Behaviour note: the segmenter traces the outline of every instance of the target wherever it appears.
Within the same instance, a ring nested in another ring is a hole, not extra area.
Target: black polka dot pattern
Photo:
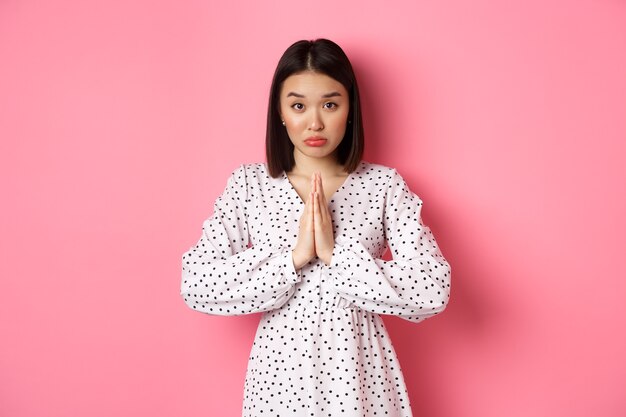
[[[263,312],[250,354],[244,389],[243,417],[328,416],[378,416],[411,417],[412,413],[400,365],[380,315],[395,315],[416,323],[444,311],[450,296],[451,268],[438,247],[431,231],[421,220],[422,200],[412,192],[397,170],[362,160],[328,202],[334,224],[335,244],[330,266],[316,257],[296,272],[290,252],[297,241],[299,220],[305,205],[284,173],[279,179],[270,177],[263,163],[243,164],[231,173],[225,191],[216,199],[213,215],[204,222],[201,239],[182,256],[181,295],[190,308],[208,314],[235,315]],[[394,260],[380,260],[388,247]]]

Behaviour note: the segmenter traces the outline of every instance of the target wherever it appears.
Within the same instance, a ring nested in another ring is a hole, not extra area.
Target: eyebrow
[[[339,96],[341,96],[340,92],[334,91],[323,95],[322,94],[322,98],[329,98]],[[304,95],[294,92],[289,92],[286,97],[294,96],[295,97],[302,98],[306,97]]]

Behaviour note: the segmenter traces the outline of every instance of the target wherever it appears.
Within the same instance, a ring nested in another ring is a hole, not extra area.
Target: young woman
[[[413,416],[399,363],[380,315],[395,315],[417,323],[442,311],[447,305],[450,293],[450,267],[420,215],[422,203],[395,169],[362,160],[364,140],[357,83],[350,62],[340,47],[327,39],[294,42],[283,55],[274,74],[269,101],[266,141],[266,163],[242,164],[231,173],[224,191],[215,202],[213,215],[204,222],[201,239],[183,255],[181,293],[188,307],[208,314],[231,315],[263,312],[250,355],[244,389],[243,417],[340,416]],[[389,246],[394,260],[380,259]]]

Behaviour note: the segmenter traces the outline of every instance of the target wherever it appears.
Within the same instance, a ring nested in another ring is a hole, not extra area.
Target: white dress
[[[250,354],[244,388],[243,417],[341,416],[346,417],[380,416],[411,417],[412,413],[400,365],[380,314],[395,315],[415,323],[442,312],[449,300],[451,271],[430,230],[421,220],[422,200],[411,192],[397,170],[362,160],[328,202],[333,220],[335,244],[330,266],[316,257],[296,272],[290,252],[297,240],[299,223],[304,204],[284,172],[278,179],[270,177],[264,163],[243,164],[233,171],[222,194],[216,199],[213,215],[204,222],[202,236],[182,257],[181,294],[189,308],[208,314],[235,315],[263,312]],[[394,260],[381,260],[388,244]]]

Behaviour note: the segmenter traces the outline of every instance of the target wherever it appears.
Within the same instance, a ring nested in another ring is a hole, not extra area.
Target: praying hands
[[[318,256],[326,265],[330,265],[334,246],[334,237],[332,219],[323,188],[321,177],[319,173],[313,173],[311,180],[311,189],[308,197],[305,203],[305,207],[300,219],[298,240],[292,252],[292,256],[295,269],[299,269],[311,260],[313,257]]]

